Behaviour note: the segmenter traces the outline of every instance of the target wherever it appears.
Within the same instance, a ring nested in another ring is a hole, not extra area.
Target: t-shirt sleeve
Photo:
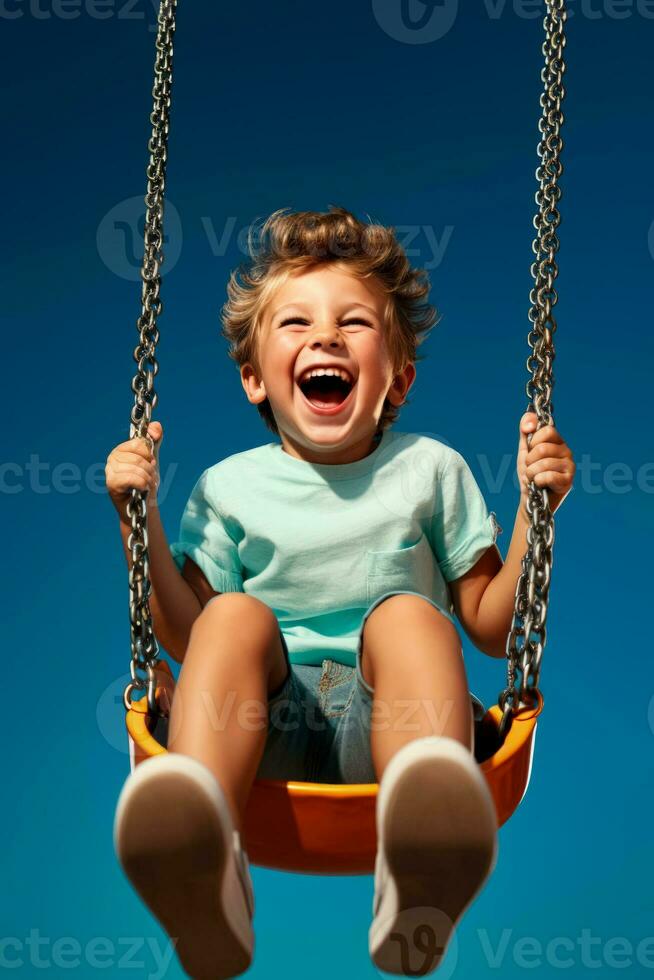
[[[495,543],[497,536],[502,530],[494,513],[488,511],[483,495],[466,461],[460,453],[453,450],[441,471],[436,499],[437,503],[431,525],[433,549],[445,581],[450,582],[460,577],[473,567],[489,547]]]
[[[170,552],[181,573],[186,555],[199,566],[213,589],[217,592],[243,592],[243,571],[236,542],[228,532],[228,522],[221,513],[219,503],[210,491],[209,470],[205,471],[194,486],[181,518],[178,539],[169,545]]]

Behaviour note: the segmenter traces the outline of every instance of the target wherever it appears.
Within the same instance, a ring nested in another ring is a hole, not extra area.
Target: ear
[[[402,371],[394,377],[392,384],[387,393],[387,397],[393,406],[398,407],[403,404],[404,400],[416,377],[416,369],[413,363],[409,362]]]
[[[240,372],[242,384],[248,399],[252,404],[259,404],[267,398],[264,381],[258,377],[255,367],[249,362],[241,366]]]

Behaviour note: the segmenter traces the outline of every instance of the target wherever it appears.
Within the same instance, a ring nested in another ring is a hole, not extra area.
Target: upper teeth
[[[348,383],[352,383],[352,379],[348,372],[343,369],[335,368],[316,368],[304,372],[300,377],[298,383],[301,383],[313,377],[328,376],[335,376],[339,377]]]

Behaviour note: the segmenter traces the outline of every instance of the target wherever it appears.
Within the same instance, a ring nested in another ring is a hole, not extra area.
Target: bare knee
[[[363,662],[371,665],[367,668],[369,675],[374,673],[374,667],[385,657],[396,659],[398,654],[398,644],[409,634],[412,626],[418,625],[422,628],[442,632],[444,642],[453,642],[460,650],[461,646],[459,634],[451,621],[424,597],[416,595],[396,594],[387,598],[374,609],[368,617],[362,631]]]
[[[238,620],[246,617],[258,622],[263,620],[276,621],[274,614],[268,605],[254,596],[246,593],[238,592],[225,592],[216,596],[207,603],[197,618],[193,625],[202,621],[212,621],[216,619],[231,619]]]
[[[459,638],[456,629],[450,619],[446,616],[424,597],[419,595],[401,593],[390,596],[374,609],[366,621],[364,628],[364,633],[370,627],[369,632],[379,632],[395,626],[401,626],[417,619],[429,621],[434,625],[450,631]]]
[[[267,604],[252,595],[238,592],[220,593],[207,604],[194,622],[191,631],[191,639],[200,635],[207,640],[226,636],[236,639],[241,650],[267,651],[279,633],[279,626],[276,616]]]

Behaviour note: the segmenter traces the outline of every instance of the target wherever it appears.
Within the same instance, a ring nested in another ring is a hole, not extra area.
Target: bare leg
[[[174,694],[169,723],[169,751],[187,754],[205,764],[216,776],[230,806],[236,829],[241,830],[246,803],[265,748],[268,725],[268,693],[280,687],[288,674],[276,617],[267,605],[254,597],[243,593],[223,593],[202,611],[193,625],[188,646]]]
[[[418,596],[399,594],[384,600],[370,615],[364,626],[361,668],[365,679],[375,690],[371,721],[371,752],[378,782],[392,756],[405,744],[413,739],[436,734],[455,739],[472,750],[472,709],[459,636],[453,624],[429,603]]]

